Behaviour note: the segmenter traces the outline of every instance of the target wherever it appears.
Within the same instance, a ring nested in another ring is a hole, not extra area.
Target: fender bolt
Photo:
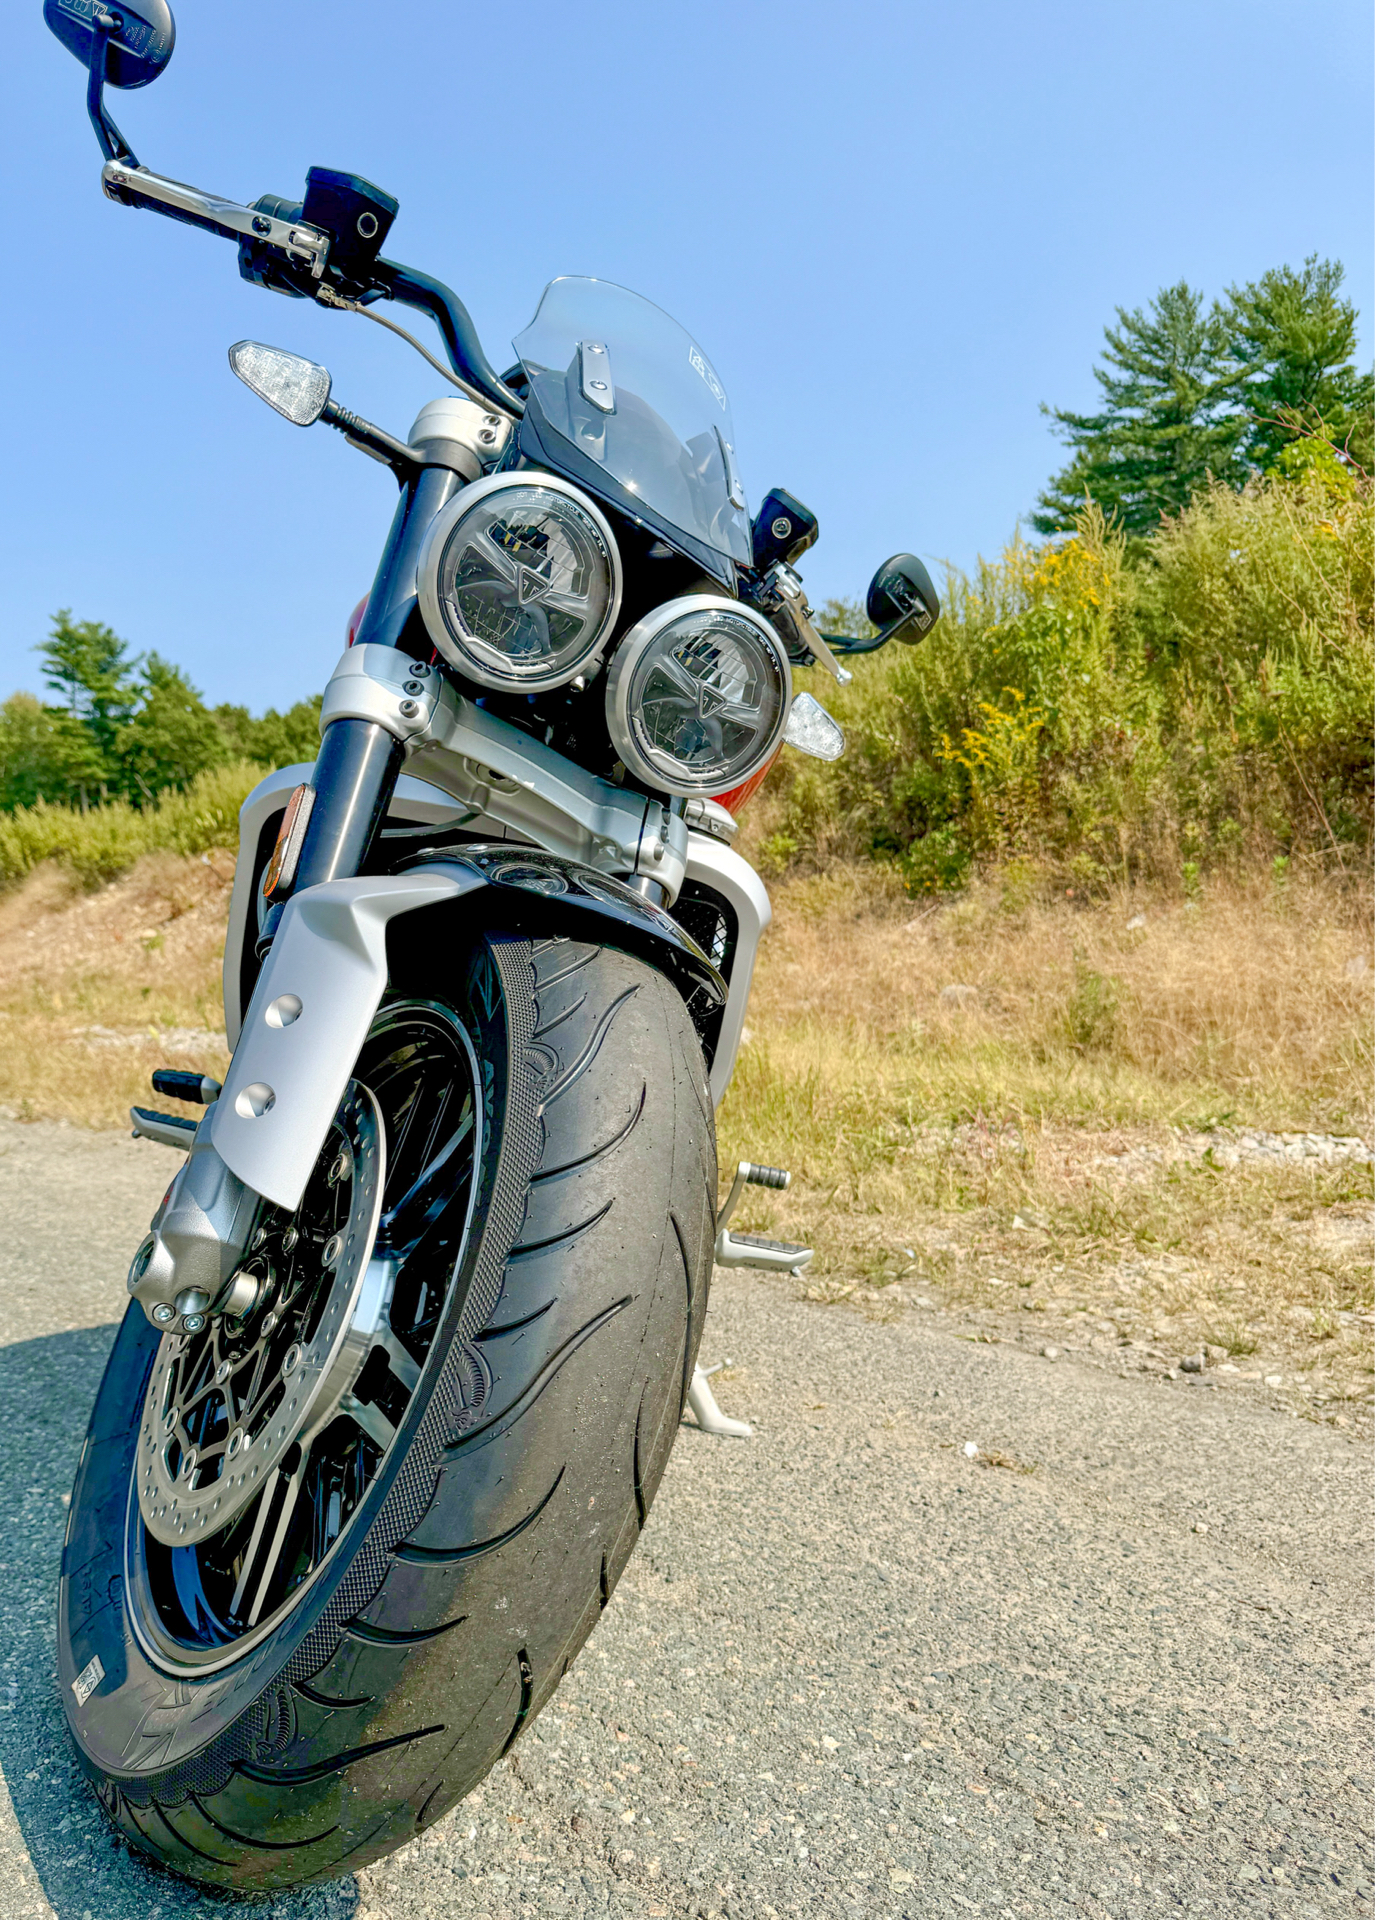
[[[401,700],[399,711],[402,717],[409,719],[416,717],[419,712],[418,704],[412,699]]]
[[[423,694],[424,689],[421,683],[417,680],[412,679],[405,682],[403,691],[410,695]]]

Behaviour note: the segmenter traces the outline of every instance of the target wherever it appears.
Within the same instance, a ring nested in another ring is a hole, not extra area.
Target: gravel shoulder
[[[758,1423],[752,1442],[718,1441],[684,1429],[642,1544],[602,1622],[551,1706],[481,1790],[407,1850],[354,1880],[252,1906],[286,1920],[410,1920],[428,1915],[808,1916],[1353,1914],[1372,1902],[1368,1448],[1354,1435],[1298,1417],[1278,1399],[1036,1352],[952,1314],[908,1312],[885,1323],[754,1276],[718,1274],[704,1355],[736,1362],[716,1383],[723,1407]],[[122,1303],[126,1262],[175,1163],[164,1151],[114,1135],[0,1121],[0,1497],[8,1524],[0,1541],[0,1913],[15,1920],[154,1920],[241,1907],[152,1870],[113,1839],[71,1759],[54,1690],[52,1613],[65,1503],[85,1418]]]

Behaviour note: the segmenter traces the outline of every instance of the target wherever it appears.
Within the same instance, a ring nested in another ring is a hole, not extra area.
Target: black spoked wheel
[[[637,959],[599,945],[491,934],[440,970],[432,954],[464,949],[435,939],[397,956],[394,993],[374,1024],[298,1211],[266,1214],[231,1297],[235,1312],[184,1337],[163,1337],[131,1306],[113,1348],[73,1490],[59,1605],[58,1662],[63,1699],[79,1756],[111,1816],[130,1840],[188,1877],[238,1889],[284,1887],[348,1872],[400,1845],[466,1795],[536,1716],[597,1621],[644,1526],[677,1430],[701,1330],[713,1245],[715,1142],[701,1046],[677,990]]]
[[[434,1339],[470,1209],[477,1148],[476,1064],[471,1042],[449,1011],[434,1003],[397,1002],[378,1020],[298,1210],[260,1224],[244,1272],[255,1292],[245,1312],[213,1318],[197,1335],[164,1337],[145,1397],[137,1504],[130,1503],[128,1557],[135,1623],[158,1661],[202,1672],[236,1659],[275,1628],[330,1559],[390,1451]],[[440,1212],[453,1216],[455,1236],[429,1233]]]

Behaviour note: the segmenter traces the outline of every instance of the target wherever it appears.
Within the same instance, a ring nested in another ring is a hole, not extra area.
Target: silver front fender
[[[249,1188],[293,1212],[299,1203],[387,984],[386,928],[391,918],[480,889],[483,879],[457,869],[330,881],[290,899],[250,1000],[223,1090],[212,1109],[211,1143],[227,1167]]]

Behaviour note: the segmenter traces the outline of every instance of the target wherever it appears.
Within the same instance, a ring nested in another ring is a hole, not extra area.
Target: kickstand
[[[698,1428],[706,1433],[726,1437],[752,1438],[752,1428],[748,1423],[725,1415],[719,1408],[709,1383],[708,1372],[699,1365],[694,1370],[693,1378],[688,1391],[688,1405],[694,1415]]]

